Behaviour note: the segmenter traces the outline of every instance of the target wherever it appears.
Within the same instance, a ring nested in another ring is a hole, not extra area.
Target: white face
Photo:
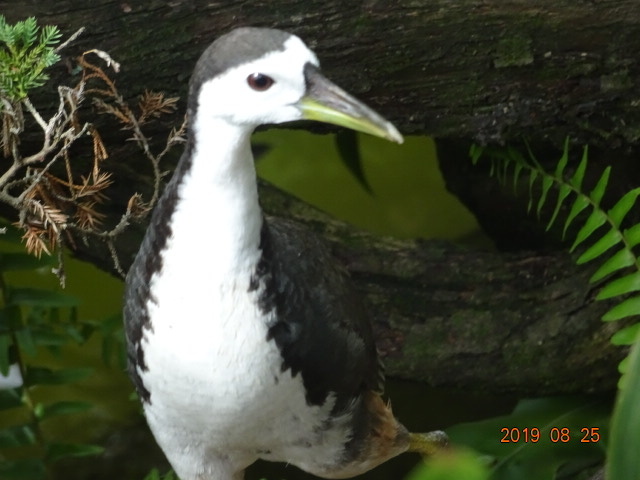
[[[198,115],[202,120],[218,118],[229,123],[250,128],[267,123],[279,123],[301,119],[301,112],[296,104],[305,94],[306,87],[303,70],[306,63],[319,64],[317,58],[298,37],[293,36],[284,43],[284,50],[270,53],[256,60],[238,66],[206,82],[202,85],[198,99]],[[269,78],[255,77],[256,73]],[[258,88],[261,86],[268,85],[268,88]]]

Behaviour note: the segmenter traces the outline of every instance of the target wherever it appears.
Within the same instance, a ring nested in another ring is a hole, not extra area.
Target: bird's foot
[[[408,451],[412,452],[416,452],[420,454],[424,457],[428,457],[439,451],[446,449],[449,445],[449,439],[445,432],[438,430],[425,433],[409,433],[409,446]]]

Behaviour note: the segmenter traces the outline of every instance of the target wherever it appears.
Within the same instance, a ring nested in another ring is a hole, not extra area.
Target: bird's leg
[[[409,433],[409,444],[408,451],[412,452],[416,452],[420,454],[424,457],[428,457],[439,451],[446,449],[449,445],[449,440],[447,435],[443,431],[438,430],[425,433]]]

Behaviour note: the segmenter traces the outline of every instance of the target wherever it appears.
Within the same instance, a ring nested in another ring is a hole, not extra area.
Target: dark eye
[[[250,87],[254,90],[259,91],[264,91],[270,88],[275,82],[272,78],[266,75],[259,73],[253,73],[247,77],[247,82]]]

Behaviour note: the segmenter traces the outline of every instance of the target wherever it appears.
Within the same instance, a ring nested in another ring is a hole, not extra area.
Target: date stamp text
[[[583,427],[578,430],[573,430],[567,427],[553,427],[543,433],[539,427],[504,427],[499,430],[502,436],[500,442],[503,443],[536,443],[542,440],[546,434],[552,443],[569,443],[577,437],[581,443],[596,443],[600,441],[601,437],[599,427]]]

